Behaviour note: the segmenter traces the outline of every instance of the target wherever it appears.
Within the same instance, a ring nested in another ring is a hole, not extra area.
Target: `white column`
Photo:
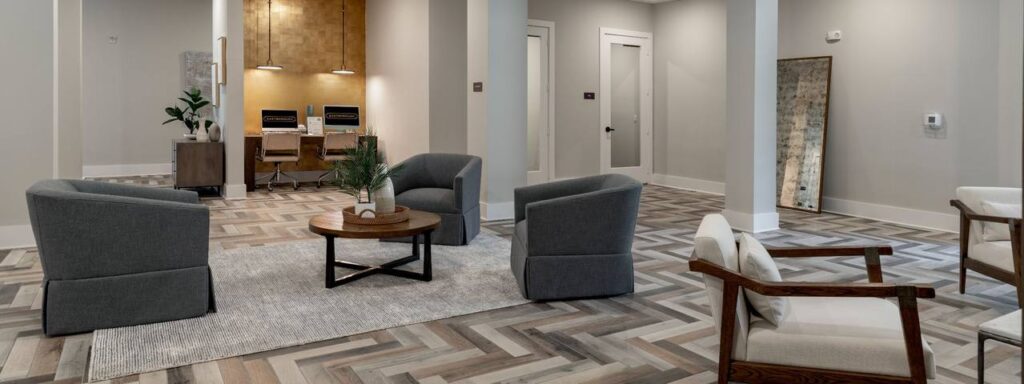
[[[514,188],[526,185],[526,68],[527,0],[470,0],[468,11],[468,68],[470,88],[474,82],[484,82],[484,91],[479,93],[469,90],[468,110],[467,145],[468,153],[482,157],[484,164],[481,197],[482,216],[487,220],[512,218],[514,211]]]
[[[246,198],[246,187],[244,183],[244,108],[243,104],[244,80],[244,0],[216,0],[211,3],[213,7],[213,36],[211,36],[214,52],[219,52],[219,43],[217,39],[224,35],[227,39],[226,63],[220,63],[227,67],[227,84],[222,87],[221,103],[216,113],[222,129],[222,139],[225,144],[226,158],[226,181],[224,198]]]
[[[755,233],[778,229],[779,220],[776,208],[776,114],[778,35],[778,0],[727,0],[727,107],[726,206],[724,214],[735,228]]]

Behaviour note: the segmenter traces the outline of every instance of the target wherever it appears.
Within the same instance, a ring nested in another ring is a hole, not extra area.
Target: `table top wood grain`
[[[330,236],[354,239],[381,239],[414,236],[438,228],[441,220],[438,215],[424,211],[409,210],[409,220],[401,223],[382,225],[362,225],[345,223],[341,212],[334,212],[316,216],[309,220],[309,231],[324,236]]]

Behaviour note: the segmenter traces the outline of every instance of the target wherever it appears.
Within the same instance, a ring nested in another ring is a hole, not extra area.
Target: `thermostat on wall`
[[[830,43],[832,43],[839,42],[842,38],[842,31],[838,30],[834,30],[832,31],[828,31],[826,34],[826,41]]]

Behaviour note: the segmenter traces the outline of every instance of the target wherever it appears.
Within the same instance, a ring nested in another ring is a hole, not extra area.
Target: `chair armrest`
[[[29,195],[29,210],[45,275],[50,280],[78,279],[168,270],[208,265],[209,229],[209,209],[203,205],[129,197],[81,193],[48,195],[42,194]]]
[[[548,200],[590,192],[596,190],[583,179],[563,180],[531,186],[516,188],[514,192],[515,210],[515,217],[514,221],[517,223],[526,219],[526,207],[531,203]]]
[[[174,202],[198,204],[200,200],[197,193],[193,191],[188,191],[165,188],[156,188],[114,183],[77,180],[70,180],[71,184],[80,192],[92,194],[106,195]]]
[[[456,205],[462,213],[464,213],[475,207],[479,206],[480,200],[480,190],[481,180],[482,160],[478,158],[474,158],[455,176],[453,188],[455,193]]]
[[[893,247],[886,245],[873,245],[869,246],[845,246],[823,247],[765,247],[773,258],[803,258],[826,257],[855,256],[864,256],[873,250],[877,251],[877,255],[893,255]]]
[[[532,256],[580,255],[600,255],[623,254],[630,252],[635,228],[640,196],[640,190],[610,189],[532,202],[525,206],[528,235],[528,253]]]
[[[974,211],[959,200],[951,200],[950,204],[961,212],[961,216],[968,221],[980,221],[992,223],[998,223],[1014,225],[1014,222],[1020,221],[1020,218],[1015,218],[1003,217],[979,214]]]
[[[729,283],[737,284],[741,287],[766,296],[795,297],[860,297],[891,298],[900,297],[910,292],[917,298],[935,298],[934,288],[920,285],[900,285],[885,283],[851,283],[843,284],[823,283],[789,282],[778,283],[758,281],[728,270],[708,261],[697,259],[690,259],[689,264],[691,271],[707,274]]]

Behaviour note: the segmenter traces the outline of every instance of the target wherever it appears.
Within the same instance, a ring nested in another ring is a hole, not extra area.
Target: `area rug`
[[[95,331],[92,347],[90,380],[102,380],[310,343],[399,326],[447,318],[526,303],[519,292],[509,267],[510,242],[490,234],[481,234],[467,247],[433,246],[433,281],[422,282],[377,274],[330,290],[324,288],[324,241],[305,241],[280,245],[239,249],[211,253],[210,263],[214,276],[218,312],[203,317],[178,321]],[[337,240],[338,259],[366,264],[379,264],[411,254],[411,245],[361,240]],[[414,262],[402,268],[419,271],[422,263]],[[340,277],[347,271],[339,268],[337,272]]]

